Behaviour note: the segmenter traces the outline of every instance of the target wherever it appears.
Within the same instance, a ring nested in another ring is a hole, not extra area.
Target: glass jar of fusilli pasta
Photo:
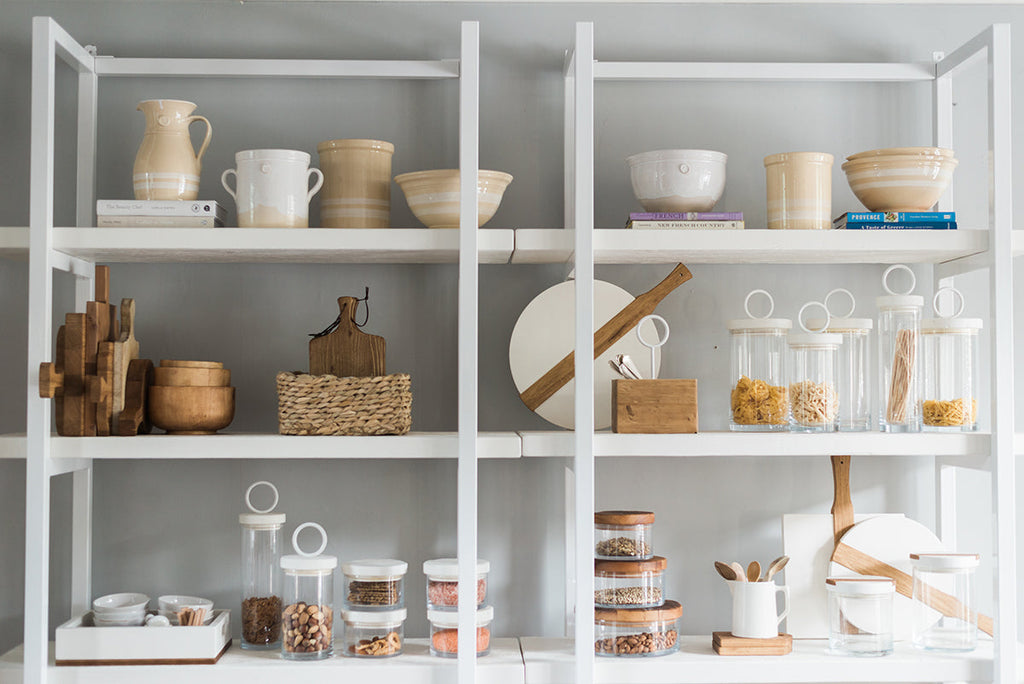
[[[786,336],[792,325],[792,320],[770,317],[774,309],[774,301],[766,290],[753,290],[746,297],[744,305],[748,318],[727,321],[727,326],[731,334],[731,402],[730,429],[738,431],[783,431],[789,429],[789,404],[787,392],[785,368],[787,351]],[[749,302],[756,293],[765,295],[769,302],[768,314],[757,319],[750,313]]]
[[[789,335],[788,341],[791,351],[789,393],[791,412],[791,430],[795,432],[835,432],[838,426],[839,396],[837,392],[838,368],[838,351],[843,341],[842,334],[822,332],[828,328],[829,318],[827,309],[821,302],[808,302],[801,309],[797,319],[805,333]],[[817,330],[810,329],[802,321],[803,313],[812,306],[819,306],[825,313],[824,324]]]
[[[958,317],[964,306],[963,295],[955,288],[943,288],[936,292],[933,305],[938,315],[938,300],[944,292],[951,292],[958,300],[954,313],[950,316],[922,320],[921,328],[922,363],[921,368],[922,383],[921,402],[922,422],[926,431],[973,431],[977,429],[978,334],[982,326],[982,319]]]

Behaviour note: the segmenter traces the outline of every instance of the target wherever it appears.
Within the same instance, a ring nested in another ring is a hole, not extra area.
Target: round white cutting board
[[[534,298],[521,314],[512,333],[509,348],[510,369],[518,392],[522,393],[575,348],[575,281],[567,281],[549,288]],[[611,380],[622,378],[609,365],[608,361],[621,353],[629,355],[645,379],[652,377],[649,347],[640,344],[634,327],[595,360],[594,385],[595,430],[611,426]],[[594,280],[594,322],[596,331],[635,299],[629,292],[611,283]],[[541,417],[563,428],[574,429],[574,411],[575,381],[571,380],[535,410]],[[653,341],[659,339],[658,330],[651,320],[642,325],[644,338]],[[660,349],[655,350],[655,379],[660,365]]]
[[[883,516],[868,519],[857,523],[842,536],[841,542],[909,575],[913,572],[909,557],[911,553],[931,554],[948,552],[945,546],[927,527],[910,518],[889,516]],[[910,640],[912,636],[913,600],[896,592],[893,605],[893,632],[895,640]],[[851,612],[846,618],[854,625],[869,631],[875,630],[873,619],[866,615],[860,615]],[[829,575],[835,577],[858,576],[854,572],[834,562],[830,562]],[[935,620],[940,616],[936,612]]]

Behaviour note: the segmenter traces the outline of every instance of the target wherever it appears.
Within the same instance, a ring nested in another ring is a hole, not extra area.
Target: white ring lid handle
[[[748,293],[744,301],[744,309],[748,317],[752,319],[758,318],[765,319],[769,319],[774,311],[774,300],[771,294],[767,291],[763,289],[754,289]],[[757,317],[751,314],[749,307],[749,302],[755,294],[763,294],[768,298],[769,304],[768,312],[763,316]]]
[[[245,494],[245,501],[247,506],[252,513],[263,514],[269,513],[275,509],[279,501],[279,494],[275,485],[268,481],[259,481],[250,485]],[[261,485],[265,485],[271,488],[273,495],[273,502],[267,509],[260,509],[255,507],[251,501],[251,494],[254,489]]]
[[[944,319],[957,318],[962,314],[965,306],[965,299],[962,293],[956,288],[951,286],[947,286],[939,289],[935,294],[933,298],[933,308],[937,316]],[[954,306],[953,312],[945,315],[940,312],[939,307],[939,298],[945,292],[949,292],[953,294],[954,298],[957,302]]]
[[[856,305],[856,301],[854,295],[848,290],[844,288],[837,288],[832,290],[828,293],[823,301],[826,310],[829,314],[829,318],[851,318],[854,312]],[[850,299],[850,306],[848,312],[843,315],[837,315],[832,313],[829,305],[829,301],[835,294],[844,294]]]
[[[326,531],[321,525],[315,522],[307,522],[298,526],[293,533],[292,540],[293,549],[298,555],[306,557],[316,557],[321,555],[326,548],[328,543],[328,539]],[[305,528],[311,528],[317,530],[321,536],[321,543],[318,549],[314,552],[308,552],[301,549],[298,542],[299,535]]]
[[[668,341],[670,334],[670,328],[668,323],[662,316],[655,314],[650,314],[643,317],[637,325],[637,337],[642,344],[650,349],[651,369],[651,379],[655,379],[655,350],[661,347]],[[642,334],[642,327],[647,321],[651,321],[658,338],[653,342],[646,340]],[[664,328],[664,338],[659,335],[655,321],[660,321]]]
[[[827,307],[824,303],[816,301],[809,301],[802,306],[798,313],[797,322],[804,331],[808,333],[821,333],[828,329],[831,319],[831,315]],[[810,329],[803,321],[804,311],[813,306],[818,306],[824,311],[825,317],[822,327],[816,330]]]
[[[900,296],[910,295],[916,287],[916,277],[913,271],[907,266],[903,264],[894,264],[885,270],[882,280],[884,289],[889,295]],[[892,273],[899,270],[907,272],[911,279],[911,286],[904,292],[899,293],[892,290],[889,284],[889,278]]]

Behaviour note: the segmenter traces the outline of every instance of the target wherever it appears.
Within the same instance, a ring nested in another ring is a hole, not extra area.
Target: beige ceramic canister
[[[767,189],[767,228],[772,229],[831,229],[831,196],[833,155],[821,152],[790,152],[770,155],[764,158]]]
[[[321,197],[321,226],[327,228],[390,228],[391,163],[395,145],[385,141],[369,139],[337,139],[320,142],[317,147],[321,169],[324,174],[324,187]]]
[[[198,197],[201,166],[201,160],[210,143],[212,131],[209,121],[205,117],[191,114],[197,106],[194,102],[162,99],[141,101],[136,109],[143,112],[146,120],[146,130],[134,162],[133,173],[134,197],[138,200],[193,200]],[[206,124],[206,133],[198,153],[194,152],[189,132],[189,125],[199,120]]]

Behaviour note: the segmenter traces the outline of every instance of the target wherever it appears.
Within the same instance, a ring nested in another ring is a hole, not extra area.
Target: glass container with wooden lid
[[[595,606],[613,608],[648,608],[662,605],[664,598],[664,586],[667,561],[664,557],[655,556],[648,560],[633,561],[617,560],[595,560],[594,600]]]
[[[595,608],[595,654],[602,656],[622,656],[637,657],[666,655],[678,650],[678,622],[682,614],[682,605],[670,600],[655,608]]]
[[[595,513],[595,558],[606,560],[645,560],[653,557],[653,535],[654,513],[647,511],[632,511],[610,510]]]

